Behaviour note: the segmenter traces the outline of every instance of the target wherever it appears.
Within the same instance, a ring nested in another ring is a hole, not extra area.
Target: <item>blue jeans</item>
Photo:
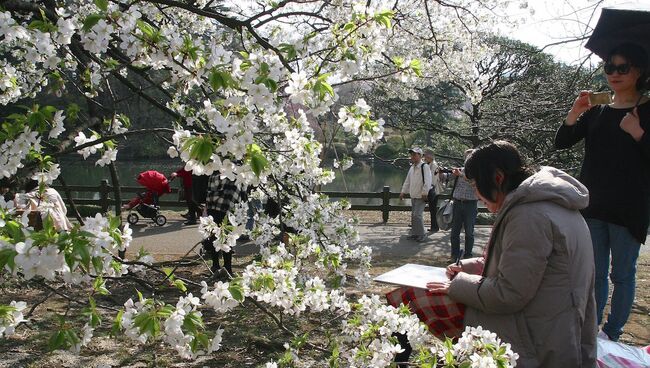
[[[614,286],[611,302],[610,313],[602,329],[612,340],[616,341],[622,333],[622,329],[628,319],[634,299],[635,286],[636,263],[640,250],[640,244],[625,227],[590,218],[586,220],[591,234],[594,252],[595,264],[595,294],[598,322],[600,326],[608,296],[608,274],[611,254],[611,272],[609,276]]]
[[[451,232],[450,236],[451,244],[451,254],[452,258],[457,258],[460,252],[460,231],[464,226],[465,236],[465,243],[464,258],[468,258],[472,257],[472,250],[474,243],[474,229],[477,213],[477,200],[464,201],[454,200]]]

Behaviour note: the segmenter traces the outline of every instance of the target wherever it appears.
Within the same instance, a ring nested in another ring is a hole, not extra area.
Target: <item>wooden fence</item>
[[[378,211],[382,212],[382,218],[384,222],[388,221],[390,212],[401,211],[411,211],[411,205],[394,205],[390,204],[391,199],[395,199],[399,198],[399,192],[391,192],[389,186],[384,186],[382,192],[351,192],[329,191],[320,192],[334,199],[342,198],[351,199],[355,198],[364,199],[381,199],[381,204],[372,205],[370,204],[351,204],[351,210],[370,211]],[[68,185],[67,189],[73,192],[94,193],[99,193],[99,199],[73,198],[76,205],[95,205],[100,207],[102,212],[107,212],[112,205],[116,205],[114,198],[114,189],[105,178],[101,181],[99,186],[90,186]],[[159,201],[159,205],[164,208],[185,207],[185,202],[178,199],[178,188],[172,188],[172,193],[164,195]],[[124,199],[121,204],[126,203],[137,194],[144,191],[143,187],[136,187],[124,186],[120,188],[121,194],[134,194],[132,195],[122,196]],[[440,194],[438,203],[442,203],[442,200],[450,198],[450,194]],[[64,187],[60,186],[52,186],[63,194]],[[479,208],[479,212],[486,212],[486,208]],[[428,211],[427,207],[424,211]]]

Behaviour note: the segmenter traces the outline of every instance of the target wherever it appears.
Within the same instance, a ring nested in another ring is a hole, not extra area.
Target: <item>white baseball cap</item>
[[[417,153],[421,155],[423,154],[423,152],[421,148],[417,147],[413,147],[407,152],[412,153]]]

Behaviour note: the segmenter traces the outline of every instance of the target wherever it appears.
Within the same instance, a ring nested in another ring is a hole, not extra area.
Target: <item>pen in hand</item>
[[[460,263],[463,258],[464,254],[464,249],[461,249],[459,253],[458,257],[455,263],[457,265],[455,266],[459,266],[462,264]]]
[[[446,274],[450,281],[451,280],[456,276],[457,272],[458,274],[461,270],[461,260],[463,259],[464,251],[465,250],[460,250],[459,256],[457,258],[455,262],[447,267]]]

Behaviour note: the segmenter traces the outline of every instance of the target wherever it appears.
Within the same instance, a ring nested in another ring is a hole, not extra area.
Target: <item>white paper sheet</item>
[[[385,273],[374,278],[374,281],[403,286],[408,286],[426,289],[426,283],[434,281],[447,281],[446,270],[445,268],[422,265],[414,264],[406,264],[398,268]]]

